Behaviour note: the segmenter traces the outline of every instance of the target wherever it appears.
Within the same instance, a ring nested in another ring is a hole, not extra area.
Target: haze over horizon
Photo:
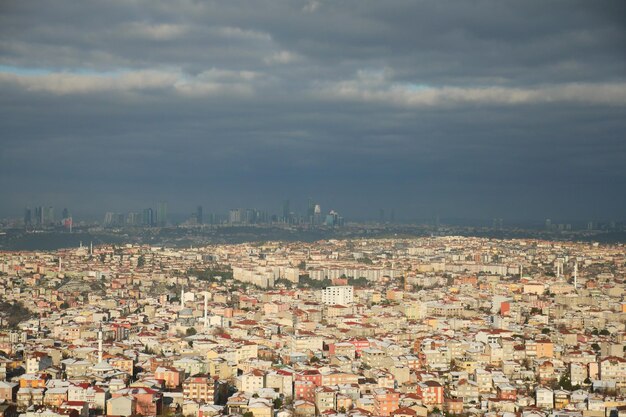
[[[148,0],[95,2],[62,0],[52,2],[9,0],[0,5],[0,216],[19,217],[25,206],[50,205],[92,218],[108,211],[138,210],[166,200],[172,213],[192,212],[198,203],[214,213],[236,207],[257,207],[278,212],[283,199],[290,199],[295,210],[309,198],[350,218],[375,217],[378,209],[395,209],[397,219],[444,217],[487,219],[625,219],[626,202],[626,3],[621,1],[483,1],[451,3],[432,1],[307,0],[303,1],[272,0],[215,2]]]

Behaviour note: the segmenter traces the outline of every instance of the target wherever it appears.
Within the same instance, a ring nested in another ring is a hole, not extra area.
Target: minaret
[[[520,278],[521,280],[523,276],[523,267],[521,263],[519,266],[519,270]]]
[[[207,329],[208,325],[208,294],[206,291],[204,294],[204,328]]]
[[[62,267],[62,259],[63,258],[59,257],[58,262],[58,271],[60,274]]]
[[[90,255],[93,255],[93,242],[90,242],[90,252],[89,250]]]
[[[577,276],[578,270],[577,261],[575,261],[574,268],[574,289],[577,290]]]
[[[101,363],[103,359],[103,335],[102,328],[101,325],[98,334],[98,363]]]
[[[185,293],[184,286],[181,288],[180,301],[180,307],[181,309],[184,308],[184,297]]]

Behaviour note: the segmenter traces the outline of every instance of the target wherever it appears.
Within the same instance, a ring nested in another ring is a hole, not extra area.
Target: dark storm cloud
[[[626,171],[625,127],[626,105],[626,35],[623,2],[555,2],[300,1],[261,0],[257,2],[152,1],[9,1],[0,6],[0,138],[0,188],[5,190],[0,209],[8,215],[29,204],[67,205],[87,213],[140,208],[166,198],[174,209],[185,212],[199,202],[214,210],[255,205],[278,211],[282,198],[303,199],[310,196],[349,215],[374,216],[378,207],[395,207],[404,217],[427,217],[436,214],[473,217],[565,217],[622,216],[625,206]]]

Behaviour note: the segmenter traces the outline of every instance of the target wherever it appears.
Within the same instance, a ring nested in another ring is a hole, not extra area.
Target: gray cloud
[[[140,208],[168,198],[173,209],[185,212],[199,202],[216,211],[239,205],[256,205],[278,211],[282,198],[301,199],[311,196],[352,216],[375,216],[379,207],[396,207],[397,214],[408,218],[441,215],[476,217],[557,218],[621,217],[626,207],[626,197],[617,191],[626,187],[626,73],[624,4],[618,1],[545,1],[511,2],[483,1],[454,3],[399,1],[310,1],[262,0],[255,2],[156,1],[152,0],[96,2],[58,1],[9,1],[0,6],[0,186],[10,198],[0,201],[0,213],[17,216],[25,204],[68,205],[85,214]]]

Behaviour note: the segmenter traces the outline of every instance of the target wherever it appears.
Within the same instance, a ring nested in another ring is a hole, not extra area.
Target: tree
[[[16,327],[19,323],[28,319],[32,316],[32,313],[20,302],[11,303],[6,301],[2,301],[4,302],[0,302],[0,313],[5,316],[4,320],[8,327],[12,328]]]
[[[597,352],[601,349],[598,343],[593,343],[591,346],[592,349]]]
[[[543,328],[541,332],[543,333],[541,334],[550,334],[550,329],[548,328]]]
[[[186,336],[192,336],[196,334],[197,334],[197,330],[193,327],[191,327],[186,329]]]
[[[137,262],[137,267],[140,268],[144,266],[145,264],[145,257],[144,255],[140,255]]]
[[[273,401],[274,409],[278,409],[282,408],[283,404],[283,401],[279,398],[277,398]]]
[[[605,336],[609,336],[610,334],[610,332],[606,329],[602,329],[599,333],[599,335]]]
[[[562,389],[568,390],[572,390],[572,384],[570,378],[567,374],[565,374],[561,376],[561,377],[558,384]]]

